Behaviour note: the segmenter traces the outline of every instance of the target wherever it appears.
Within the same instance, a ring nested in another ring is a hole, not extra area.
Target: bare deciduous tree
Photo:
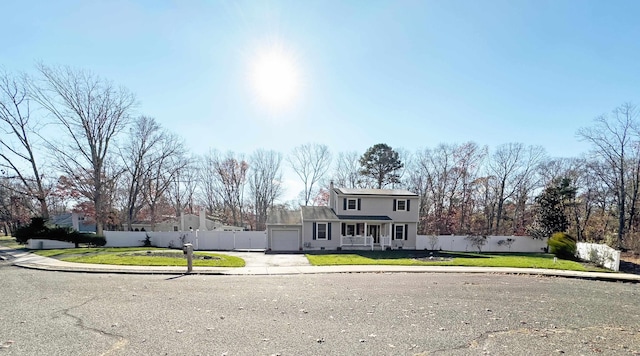
[[[198,188],[199,168],[197,164],[197,158],[193,157],[188,160],[186,167],[185,165],[169,188],[170,194],[170,198],[175,208],[177,216],[182,212],[186,212],[190,214],[195,214],[195,194]]]
[[[242,155],[237,156],[232,152],[228,152],[225,157],[215,151],[210,151],[204,159],[204,163],[203,167],[212,171],[204,174],[212,178],[213,185],[212,189],[216,192],[224,209],[229,216],[226,222],[238,226],[242,226],[242,211],[244,203],[244,192],[249,166]]]
[[[86,71],[72,69],[68,67],[51,67],[40,64],[38,69],[42,77],[41,85],[32,85],[31,89],[34,99],[52,115],[61,127],[68,139],[53,143],[49,145],[55,154],[57,167],[72,180],[81,172],[81,176],[89,177],[90,189],[84,192],[95,206],[96,222],[96,233],[102,234],[107,215],[105,203],[107,181],[114,178],[107,174],[105,163],[112,150],[113,140],[129,123],[130,113],[136,102],[134,95],[124,88],[117,88],[110,82]]]
[[[199,170],[199,192],[200,197],[199,201],[209,215],[214,215],[217,219],[222,219],[223,204],[220,198],[217,181],[217,176],[214,164],[216,161],[216,156],[219,154],[215,151],[211,150],[199,160],[200,169]]]
[[[335,170],[333,175],[333,179],[336,186],[347,188],[357,188],[361,187],[363,177],[361,176],[360,171],[359,154],[355,151],[350,151],[348,152],[340,152],[337,158]]]
[[[495,177],[496,186],[494,186],[496,203],[495,224],[495,228],[492,232],[497,234],[504,233],[501,229],[501,224],[504,217],[504,206],[506,201],[511,198],[521,189],[523,184],[528,182],[538,164],[544,159],[545,155],[544,149],[539,146],[525,146],[520,143],[507,143],[497,147],[489,164],[489,171],[493,177]]]
[[[592,144],[593,148],[593,153],[606,163],[611,173],[604,178],[608,180],[610,185],[614,186],[617,200],[618,225],[617,242],[618,248],[623,246],[625,231],[625,212],[627,193],[626,173],[629,158],[632,153],[633,145],[638,145],[638,111],[636,107],[628,102],[612,110],[611,115],[602,115],[596,118],[594,126],[582,128],[578,131],[578,137]]]
[[[331,155],[327,146],[325,145],[313,143],[314,144],[306,144],[295,147],[287,159],[291,167],[302,181],[304,185],[304,189],[302,193],[305,207],[311,202],[316,186],[323,178],[326,174],[331,165]]]
[[[192,163],[187,155],[187,151],[183,140],[176,135],[164,131],[161,135],[152,154],[148,156],[146,161],[147,169],[143,178],[144,185],[143,192],[145,201],[148,206],[152,228],[155,229],[155,225],[160,217],[158,215],[160,206],[173,199],[167,199],[167,195],[174,198],[176,195],[172,190],[176,185],[179,187],[180,177],[183,172],[191,172]],[[177,196],[179,203],[180,192],[178,188]],[[179,212],[177,209],[174,214],[179,217]]]
[[[433,149],[427,149],[417,152],[410,171],[411,185],[421,196],[421,211],[429,212],[422,221],[423,229],[438,234],[461,233],[472,233],[471,216],[474,210],[473,190],[478,171],[486,152],[486,148],[482,148],[472,142],[461,144],[441,144]]]
[[[182,141],[162,128],[154,118],[142,116],[135,120],[130,130],[130,136],[128,142],[121,152],[125,169],[126,197],[124,206],[125,210],[125,220],[128,229],[132,230],[132,224],[138,214],[148,201],[144,198],[151,193],[146,190],[152,186],[166,189],[166,184],[153,185],[149,184],[149,180],[159,181],[154,176],[158,175],[167,176],[171,178],[176,175],[177,171],[183,167],[185,151]],[[153,192],[161,195],[165,191]]]
[[[279,198],[282,192],[282,188],[281,184],[282,178],[280,167],[282,159],[282,154],[272,151],[256,150],[250,158],[251,167],[249,177],[249,184],[251,195],[251,200],[253,203],[255,211],[256,229],[261,231],[266,229],[267,213],[273,206],[275,200]]]
[[[37,127],[42,124],[32,120],[29,99],[27,77],[17,78],[6,72],[0,72],[0,127],[5,133],[0,139],[0,168],[7,179],[2,180],[11,182],[18,181],[19,185],[13,184],[5,185],[5,189],[11,190],[20,195],[26,196],[37,201],[39,206],[39,215],[45,219],[49,219],[49,211],[47,203],[47,198],[50,191],[46,186],[42,169],[36,157],[37,144],[34,140],[37,136]]]

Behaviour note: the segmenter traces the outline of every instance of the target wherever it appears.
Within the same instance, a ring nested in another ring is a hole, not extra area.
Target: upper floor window
[[[393,210],[396,211],[410,211],[410,200],[406,199],[394,199]]]
[[[357,198],[344,198],[343,203],[343,210],[361,210],[361,199]]]

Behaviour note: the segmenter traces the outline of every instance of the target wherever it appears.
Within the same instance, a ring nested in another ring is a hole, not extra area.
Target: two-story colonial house
[[[358,189],[336,188],[331,184],[329,191],[329,206],[313,207],[303,207],[298,211],[277,211],[270,215],[267,222],[267,249],[275,251],[358,249],[416,249],[416,242],[419,199],[418,195],[405,190],[393,189]]]

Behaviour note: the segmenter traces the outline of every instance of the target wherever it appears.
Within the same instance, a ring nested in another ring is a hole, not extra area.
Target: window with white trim
[[[399,211],[406,211],[407,209],[407,200],[403,199],[398,199],[396,202],[396,210]]]
[[[351,224],[347,224],[346,227],[346,236],[354,236],[355,234],[355,225]]]
[[[405,226],[403,225],[397,224],[399,225],[395,225],[394,232],[394,239],[397,240],[404,240],[405,234]]]
[[[328,223],[317,223],[317,227],[316,234],[318,240],[322,240],[327,239],[328,233]]]
[[[348,200],[347,198],[347,210],[357,210],[357,199],[353,199],[349,198]]]

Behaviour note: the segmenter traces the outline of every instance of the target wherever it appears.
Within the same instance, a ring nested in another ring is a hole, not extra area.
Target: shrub
[[[550,252],[556,255],[557,257],[565,259],[575,259],[577,249],[576,240],[571,236],[565,233],[561,232],[556,232],[549,238],[548,243]]]
[[[481,253],[482,248],[487,242],[487,237],[485,236],[470,235],[465,238],[473,247],[477,248],[479,253]]]
[[[80,234],[82,235],[86,235],[84,242],[91,246],[98,247],[104,246],[106,244],[106,240],[105,236],[88,233],[89,234]]]
[[[106,244],[106,240],[104,236],[100,236],[92,233],[81,233],[69,227],[59,227],[49,228],[44,225],[44,219],[40,218],[32,218],[31,224],[15,230],[13,235],[18,243],[26,244],[29,239],[34,238],[39,238],[74,243],[77,248],[81,244],[87,244],[93,246],[103,246]]]
[[[48,232],[48,229],[45,225],[45,221],[42,217],[31,218],[31,222],[30,224],[16,229],[12,234],[18,243],[26,244],[30,238],[38,237],[45,238]]]
[[[69,227],[56,227],[54,228],[50,228],[45,234],[44,238],[52,240],[63,241],[67,241],[71,238],[74,233],[73,229]],[[71,242],[73,241],[68,241]]]
[[[144,240],[141,240],[142,244],[143,242],[143,247],[151,247],[153,246],[151,242],[151,236],[149,234],[145,234],[145,236],[146,236]]]

